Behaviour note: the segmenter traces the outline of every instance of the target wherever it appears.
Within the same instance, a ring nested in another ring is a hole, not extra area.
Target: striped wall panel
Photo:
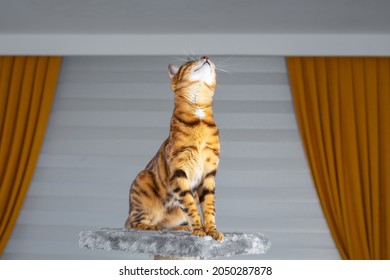
[[[155,153],[168,134],[169,122],[173,105],[173,94],[170,90],[166,65],[178,59],[171,57],[151,57],[65,57],[51,117],[35,175],[12,236],[1,258],[6,259],[144,259],[150,257],[142,254],[126,254],[119,252],[91,251],[78,248],[78,231],[102,227],[122,227],[127,215],[129,186],[137,172],[141,170]],[[214,109],[221,136],[221,160],[217,180],[217,224],[222,231],[263,232],[271,239],[272,247],[267,255],[235,258],[246,259],[340,259],[332,240],[319,204],[304,155],[294,114],[284,59],[280,57],[214,57],[214,62],[224,70],[218,73],[218,86],[215,96]]]

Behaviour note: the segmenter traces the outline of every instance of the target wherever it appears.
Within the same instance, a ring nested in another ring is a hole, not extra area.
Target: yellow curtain
[[[45,132],[56,87],[61,61],[61,57],[0,57],[0,255],[2,254],[16,221],[33,174]]]
[[[287,63],[296,114],[305,150],[322,207],[337,247],[343,259],[390,259],[390,58],[336,57],[288,57]]]

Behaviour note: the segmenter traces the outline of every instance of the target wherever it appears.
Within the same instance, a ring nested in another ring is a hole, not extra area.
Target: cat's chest
[[[190,189],[193,194],[193,195],[197,192],[197,188],[200,186],[204,179],[203,168],[203,167],[199,165],[197,166],[193,166],[193,170],[187,170],[188,174],[188,181]],[[180,205],[177,198],[173,195],[172,191],[167,197],[166,202],[165,200],[165,205],[167,209],[171,209],[180,206]]]
[[[189,170],[188,178],[189,182],[189,185],[191,189],[192,190],[196,189],[202,182],[204,178],[204,164],[201,162],[197,164],[194,164],[193,168]]]
[[[209,129],[205,125],[201,124],[196,127],[192,128],[189,132],[189,137],[187,138],[188,142],[197,147],[199,153],[200,152],[201,153],[205,147],[207,143],[211,140],[210,134],[211,134]]]
[[[194,117],[199,118],[201,120],[203,120],[206,116],[206,114],[203,108],[195,108],[193,113]]]

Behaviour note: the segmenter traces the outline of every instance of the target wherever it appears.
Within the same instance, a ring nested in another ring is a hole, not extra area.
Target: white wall
[[[122,227],[127,215],[129,186],[135,176],[147,163],[167,136],[173,100],[166,68],[176,58],[163,56],[130,57],[65,57],[52,114],[34,178],[13,233],[1,259],[142,259],[150,257],[142,254],[127,254],[119,252],[93,251],[78,248],[78,233],[82,230],[92,230],[101,227]],[[244,257],[254,259],[340,259],[332,240],[321,210],[304,156],[295,118],[283,57],[245,57],[214,57],[217,65],[227,65],[231,73],[220,73],[218,77],[219,86],[215,96],[215,116],[221,132],[221,163],[217,178],[217,224],[222,231],[263,232],[271,239],[272,247],[267,255]]]

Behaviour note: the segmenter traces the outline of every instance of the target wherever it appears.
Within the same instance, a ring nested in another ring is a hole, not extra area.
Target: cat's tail
[[[130,229],[131,227],[130,220],[130,216],[129,216],[126,221],[125,224],[125,228]]]

